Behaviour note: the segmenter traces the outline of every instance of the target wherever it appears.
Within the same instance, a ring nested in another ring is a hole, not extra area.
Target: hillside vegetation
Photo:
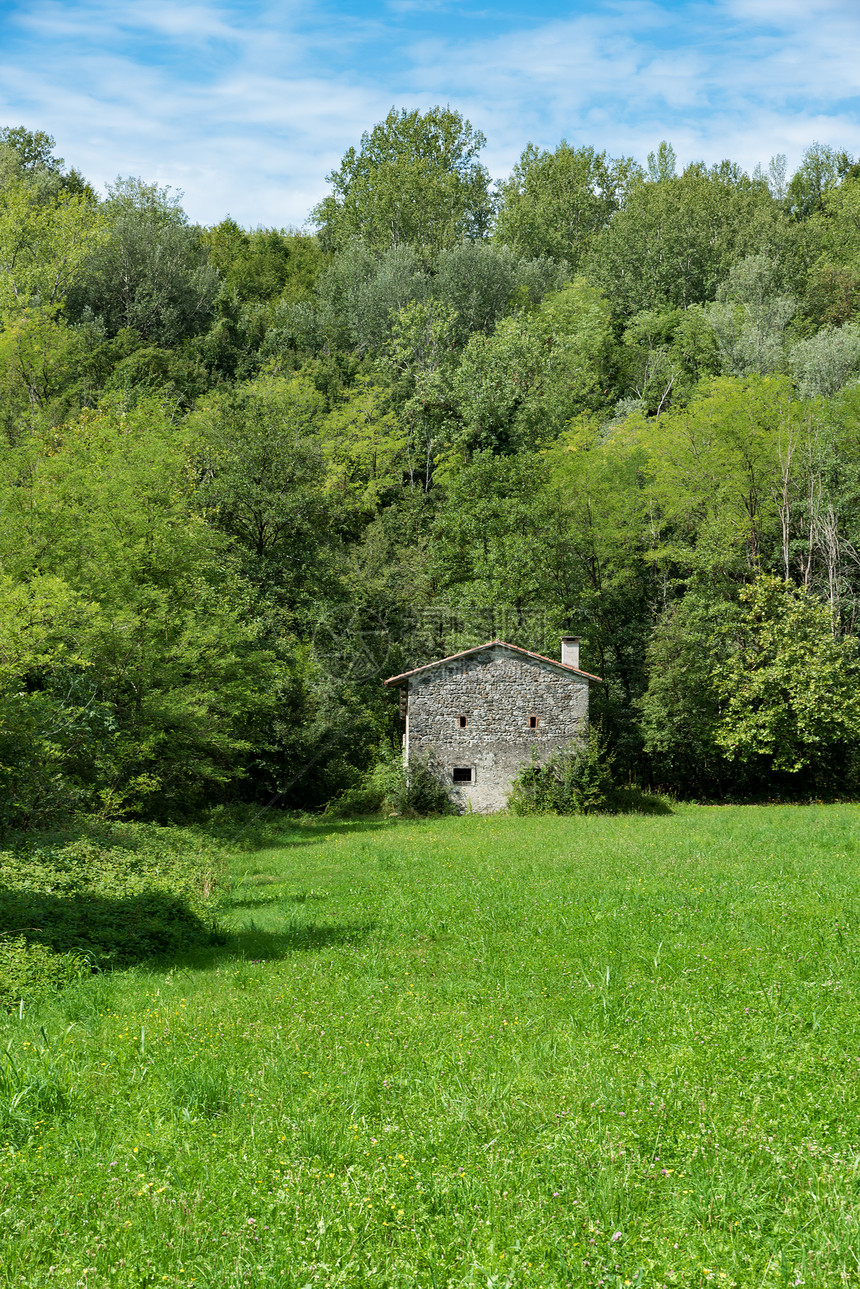
[[[52,827],[82,812],[108,819],[184,820],[215,802],[250,801],[313,809],[361,787],[400,736],[396,703],[381,678],[495,636],[556,656],[560,633],[581,634],[583,666],[606,679],[593,705],[621,781],[697,798],[783,798],[856,793],[860,718],[856,636],[860,579],[860,168],[846,155],[813,143],[793,176],[780,158],[750,176],[730,160],[679,167],[667,142],[643,162],[561,142],[553,152],[526,146],[511,176],[492,178],[480,160],[485,141],[453,108],[392,112],[349,149],[305,231],[191,225],[176,194],[138,178],[119,178],[101,197],[55,153],[49,136],[9,126],[0,135],[0,829]]]
[[[11,1287],[279,1286],[567,1289],[571,1286],[831,1286],[856,1284],[858,1237],[858,807],[681,807],[674,814],[647,818],[451,818],[425,823],[298,823],[236,858],[226,940],[156,969],[139,966],[72,985],[58,998],[0,1018],[0,1285]]]

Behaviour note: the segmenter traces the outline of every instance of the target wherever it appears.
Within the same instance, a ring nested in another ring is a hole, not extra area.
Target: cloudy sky
[[[860,6],[856,0],[604,0],[570,3],[533,0],[525,17],[523,4],[461,4],[453,0],[390,0],[376,5],[355,0],[224,0],[0,0],[0,122],[51,132],[61,154],[100,187],[122,173],[182,189],[191,218],[212,224],[228,213],[245,225],[302,226],[312,205],[328,190],[324,178],[351,144],[394,106],[425,109],[437,103],[457,107],[488,139],[484,160],[495,177],[507,174],[527,141],[552,149],[562,138],[643,159],[664,137],[673,143],[680,161],[736,159],[749,168],[782,151],[793,165],[813,139],[860,154]]]

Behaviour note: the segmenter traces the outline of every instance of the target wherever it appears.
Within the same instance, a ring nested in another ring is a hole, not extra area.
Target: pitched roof
[[[585,679],[590,682],[603,683],[601,678],[558,661],[500,640],[496,639],[480,645],[423,665],[401,674],[389,678],[384,681],[385,686],[399,685],[411,678],[431,669],[458,659],[465,658],[490,648],[499,647],[551,666],[557,669]]]

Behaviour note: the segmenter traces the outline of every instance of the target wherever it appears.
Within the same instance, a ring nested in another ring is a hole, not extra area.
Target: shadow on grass
[[[611,802],[612,812],[616,814],[633,814],[663,816],[674,814],[671,803],[665,798],[655,794],[647,792],[635,786],[630,787],[614,789],[611,794]]]
[[[125,897],[98,896],[90,892],[67,894],[9,888],[0,891],[0,941],[41,947],[55,954],[74,952],[85,955],[95,968],[134,965],[148,959],[176,953],[190,945],[211,943],[215,935],[212,924],[205,921],[180,896],[153,889],[143,890]]]
[[[313,923],[301,925],[291,923],[280,930],[272,931],[249,926],[222,934],[217,943],[193,948],[176,959],[173,965],[190,966],[199,969],[223,967],[231,962],[245,962],[256,963],[282,960],[298,954],[318,952],[325,949],[359,945],[367,939],[377,926],[374,922],[327,925]]]
[[[183,834],[146,825],[121,827],[83,825],[61,837],[31,839],[26,849],[4,853],[0,885],[0,1007],[42,995],[89,974],[145,966],[160,970],[196,957],[204,967],[229,959],[274,959],[358,941],[368,933],[367,925],[303,925],[284,909],[279,930],[219,928],[216,907],[208,905],[208,881],[217,882],[221,852],[196,833],[185,843]],[[344,826],[307,821],[296,825],[306,836],[292,839],[302,845]],[[248,891],[245,906],[249,912],[279,902],[273,890]],[[376,826],[366,823],[349,831],[376,832]]]
[[[96,973],[108,973],[129,968],[143,968],[159,976],[179,968],[206,970],[275,961],[360,944],[374,931],[374,923],[326,924],[286,922],[280,930],[268,930],[252,926],[235,929],[218,929],[200,919],[182,900],[150,889],[126,899],[58,897],[47,893],[0,893],[0,1009],[17,1005],[19,999],[35,999]]]
[[[308,902],[324,902],[328,897],[323,893],[318,893],[313,891],[288,894],[283,893],[276,888],[278,884],[274,883],[263,889],[269,893],[238,899],[231,899],[230,904],[231,910],[243,910],[259,908],[271,908],[287,904],[303,905]]]
[[[246,853],[276,848],[291,848],[312,845],[334,834],[357,833],[375,833],[396,826],[397,820],[375,817],[345,820],[338,820],[328,816],[297,816],[273,810],[237,818],[233,815],[217,816],[208,820],[205,826],[206,834],[217,841]]]

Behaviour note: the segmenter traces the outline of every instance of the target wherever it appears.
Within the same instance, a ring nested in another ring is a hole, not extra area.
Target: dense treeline
[[[391,111],[329,177],[331,192],[310,215],[315,232],[191,226],[176,195],[135,178],[119,180],[101,197],[54,153],[51,137],[16,127],[0,131],[0,824],[24,826],[75,810],[166,818],[235,797],[317,807],[358,782],[399,735],[398,714],[382,676],[495,635],[555,655],[562,631],[583,635],[583,665],[606,678],[595,711],[624,778],[694,796],[854,792],[860,732],[856,638],[860,605],[860,165],[816,143],[790,178],[781,157],[750,177],[732,162],[678,168],[666,143],[645,164],[562,142],[552,153],[528,145],[510,177],[494,184],[479,158],[485,139],[451,108],[424,113]]]

